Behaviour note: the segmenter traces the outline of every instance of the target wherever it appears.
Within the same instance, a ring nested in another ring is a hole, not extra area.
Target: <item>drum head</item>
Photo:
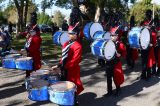
[[[99,23],[93,23],[90,28],[90,36],[93,38],[94,33],[98,31],[103,31],[103,28],[101,24]]]
[[[39,76],[49,74],[51,72],[49,70],[41,69],[40,70],[36,70],[36,72],[33,72],[32,71],[31,76]]]
[[[40,88],[46,86],[50,85],[49,84],[47,81],[40,79],[32,79],[31,81],[30,79],[30,83],[32,87],[32,88],[37,89],[35,88]]]
[[[63,33],[60,37],[60,41],[61,45],[62,45],[66,42],[70,40],[69,36],[68,38],[68,33],[67,32],[63,32]]]
[[[20,61],[27,60],[32,60],[32,57],[22,57],[17,59],[16,60],[16,61]]]
[[[111,33],[110,32],[106,32],[104,38],[105,39],[110,40],[111,38]]]
[[[6,55],[5,58],[9,58],[20,57],[22,55],[20,54],[9,54],[11,55]]]
[[[150,33],[148,29],[146,28],[144,28],[141,33],[140,38],[140,44],[142,48],[143,49],[147,49],[148,46],[150,42]]]
[[[116,51],[116,48],[114,42],[111,40],[109,40],[105,46],[104,53],[105,57],[107,60],[111,60],[114,56]]]
[[[76,87],[74,83],[67,81],[61,81],[56,83],[55,83],[49,87],[54,91],[59,92],[64,92],[75,88]]]

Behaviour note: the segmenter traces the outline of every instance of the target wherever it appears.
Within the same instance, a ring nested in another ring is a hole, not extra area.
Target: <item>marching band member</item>
[[[122,68],[122,64],[120,60],[120,58],[121,56],[126,57],[126,50],[124,44],[122,42],[118,41],[118,34],[115,33],[115,30],[113,34],[112,32],[111,38],[113,41],[115,43],[117,52],[115,58],[113,60],[107,61],[106,62],[106,67],[107,83],[107,90],[109,92],[105,95],[111,96],[109,95],[112,95],[112,77],[116,86],[116,93],[114,94],[119,95],[120,91],[120,86],[124,81],[124,76]]]
[[[156,72],[156,75],[159,76],[160,74],[160,29],[157,33],[157,48],[158,60],[158,65],[157,63],[158,68]]]
[[[131,69],[134,68],[135,62],[138,58],[138,50],[135,48],[131,48],[129,44],[127,43],[126,43],[127,57],[126,55],[127,64]],[[131,29],[131,28],[135,26],[135,23],[134,16],[131,16],[130,21],[130,31]],[[127,33],[126,35],[126,40],[127,38]],[[127,39],[126,41],[128,41]],[[128,32],[128,31],[127,30],[127,32]]]
[[[151,76],[152,70],[152,68],[155,63],[154,50],[153,46],[155,45],[155,30],[154,32],[153,28],[151,28],[152,33],[151,34],[151,40],[148,48],[144,50],[141,50],[142,65],[142,71],[141,78],[144,79],[148,80]],[[151,20],[152,15],[152,11],[151,10],[147,10],[146,13],[146,21],[143,22],[144,27],[145,26],[149,26],[152,22],[152,18]]]
[[[82,83],[80,79],[80,68],[79,63],[81,62],[82,50],[82,46],[78,40],[77,41],[78,34],[77,25],[73,26],[69,26],[68,33],[68,37],[69,35],[70,40],[63,45],[62,50],[62,58],[60,64],[52,67],[52,70],[54,70],[58,68],[62,69],[61,70],[62,78],[61,80],[65,80],[73,82],[77,86],[77,90],[76,95],[80,94],[84,89]]]
[[[26,72],[26,77],[29,77],[31,72],[34,70],[37,70],[41,68],[41,57],[40,48],[42,40],[40,36],[40,30],[36,23],[37,19],[37,15],[34,11],[32,14],[31,12],[31,23],[28,27],[28,29],[24,32],[19,33],[19,35],[22,35],[26,37],[26,40],[25,49],[27,52],[27,56],[32,57],[33,59],[33,70],[27,71]],[[20,51],[23,52],[23,51],[24,50]]]

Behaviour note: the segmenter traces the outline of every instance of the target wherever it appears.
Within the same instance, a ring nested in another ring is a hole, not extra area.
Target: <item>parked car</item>
[[[44,25],[39,25],[40,31],[43,33],[48,32],[52,32],[52,28],[50,26],[43,24]]]

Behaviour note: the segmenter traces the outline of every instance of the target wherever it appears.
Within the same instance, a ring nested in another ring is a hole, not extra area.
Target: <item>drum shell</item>
[[[110,34],[109,32],[103,31],[98,31],[94,33],[93,38],[95,40],[99,39],[110,40],[111,39]]]
[[[95,41],[91,44],[91,50],[92,54],[100,58],[105,58],[103,51],[104,52],[103,50],[106,42],[103,40],[97,40]]]
[[[37,101],[45,101],[49,100],[49,98],[48,87],[46,86],[43,87],[35,89],[30,89],[28,92],[28,97],[30,100]]]
[[[94,22],[89,22],[91,23],[87,23],[84,27],[84,28],[83,32],[86,38],[86,39],[91,40],[92,38],[90,34],[90,28],[93,23]]]
[[[55,35],[54,33],[52,40],[53,38],[53,43],[57,45],[61,45],[60,44],[59,40],[60,42],[59,38],[60,40],[60,35],[63,33],[58,31],[56,33],[55,31]]]
[[[140,36],[142,28],[134,27],[128,34],[128,41],[130,45],[131,48],[140,48],[140,39],[139,41],[140,37]]]
[[[28,89],[28,98],[33,101],[45,101],[49,100],[48,85],[48,84],[41,87],[35,88],[33,88],[31,82],[35,81],[36,83],[38,79],[39,80],[43,81],[43,80],[35,78],[31,78],[31,77],[27,79],[26,79],[25,83],[26,87],[27,91]]]
[[[17,70],[18,69],[27,71],[25,70],[33,70],[33,60],[32,59],[24,60],[26,59],[22,60],[16,60],[15,62]]]
[[[61,105],[74,105],[74,99],[76,88],[73,88],[69,90],[61,92],[52,90],[51,86],[50,88],[49,86],[49,91],[48,89],[50,97],[49,98],[51,102]]]
[[[14,69],[16,68],[15,59],[16,58],[6,58],[2,60],[2,66],[3,68]]]
[[[2,60],[2,67],[4,68],[15,69],[16,67],[15,59],[16,61],[16,59],[21,57],[21,55],[19,54],[14,54],[12,55],[13,54],[5,56]]]

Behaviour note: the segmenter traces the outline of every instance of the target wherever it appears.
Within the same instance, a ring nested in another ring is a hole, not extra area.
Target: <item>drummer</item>
[[[22,50],[21,52],[25,51],[24,50],[28,51],[27,52],[27,56],[32,57],[33,59],[33,70],[28,71],[26,71],[26,78],[30,76],[31,72],[34,70],[37,70],[41,68],[41,60],[40,47],[42,40],[40,36],[40,30],[38,26],[37,25],[37,15],[34,11],[32,14],[31,12],[31,24],[28,26],[27,27],[28,29],[24,32],[19,33],[19,35],[22,35],[26,37],[26,40],[25,49]]]
[[[126,57],[126,50],[124,44],[122,42],[118,41],[118,34],[117,34],[115,29],[111,29],[111,38],[113,41],[115,43],[117,52],[115,58],[110,61],[106,61],[106,67],[107,83],[107,89],[108,93],[104,96],[108,96],[112,95],[113,91],[112,93],[112,77],[116,86],[116,91],[115,95],[118,96],[120,93],[120,86],[124,81],[124,76],[122,68],[122,64],[120,60],[120,58],[121,56]]]
[[[159,76],[160,74],[160,29],[157,33],[157,45],[158,51],[157,49],[158,55],[158,68],[156,72],[156,75]]]
[[[143,21],[143,26],[147,26],[151,31],[152,32],[151,35],[151,39],[153,39],[149,42],[151,43],[149,44],[147,49],[143,50],[141,50],[142,65],[142,69],[141,78],[142,79],[148,80],[151,76],[152,72],[152,68],[155,63],[154,50],[153,46],[156,44],[155,39],[155,35],[156,35],[155,31],[153,27],[150,27],[150,26],[152,22],[152,12],[151,10],[147,10],[146,13],[146,18],[144,22]]]
[[[62,76],[61,80],[66,81],[70,81],[76,84],[77,88],[77,90],[76,95],[80,94],[84,89],[82,83],[80,79],[80,68],[79,64],[81,61],[82,51],[82,47],[80,43],[77,39],[78,31],[77,24],[74,26],[69,26],[68,33],[68,37],[69,35],[70,40],[63,45],[62,54],[62,58],[60,63],[58,64],[60,65],[53,66],[52,69],[55,70],[60,67]]]

